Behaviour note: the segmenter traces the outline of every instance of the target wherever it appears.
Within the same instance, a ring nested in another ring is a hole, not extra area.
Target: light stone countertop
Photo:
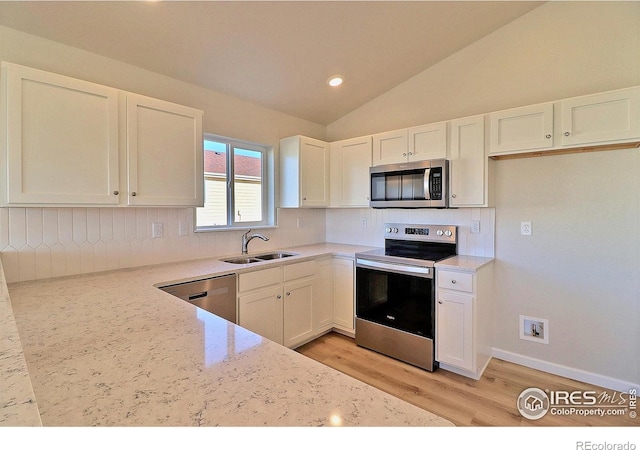
[[[269,262],[240,266],[221,262],[217,258],[113,271],[62,278],[10,284],[8,289],[11,301],[4,295],[0,304],[0,324],[12,337],[3,341],[0,365],[4,381],[16,365],[17,382],[1,397],[4,415],[0,417],[0,425],[36,425],[63,426],[315,426],[339,424],[347,426],[452,426],[450,422],[367,385],[159,290],[155,286],[220,274],[247,271],[274,264]],[[301,253],[275,264],[285,264],[325,255],[349,255],[372,248],[337,244],[320,244],[283,250]],[[8,397],[20,397],[13,406]],[[7,352],[5,341],[10,341],[11,347]]]
[[[493,263],[494,258],[473,256],[458,255],[433,264],[437,268],[472,272],[476,272],[488,264]]]

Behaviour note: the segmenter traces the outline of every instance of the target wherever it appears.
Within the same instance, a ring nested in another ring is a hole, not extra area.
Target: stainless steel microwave
[[[447,208],[449,204],[449,161],[445,159],[429,160],[370,167],[370,207],[375,208]]]

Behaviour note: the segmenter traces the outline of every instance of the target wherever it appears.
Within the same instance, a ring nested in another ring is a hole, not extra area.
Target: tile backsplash
[[[241,236],[244,230],[193,233],[193,208],[0,208],[0,251],[7,281],[14,282],[80,274],[201,258],[237,255],[241,250]],[[491,208],[472,208],[437,210],[415,210],[356,208],[348,209],[278,209],[278,227],[260,231],[271,238],[268,242],[255,239],[250,243],[250,251],[254,252],[324,242],[331,242],[383,247],[383,227],[386,222],[443,224],[458,225],[458,253],[479,256],[494,256],[495,209]],[[153,223],[162,223],[162,237],[152,237]],[[480,221],[480,233],[470,234],[470,225],[473,220]]]
[[[71,275],[186,260],[239,254],[241,250],[241,236],[246,229],[239,230],[193,233],[193,208],[0,208],[0,251],[7,281],[14,282]],[[255,239],[250,243],[250,251],[257,251],[324,242],[326,234],[325,225],[325,211],[320,209],[304,209],[292,210],[280,209],[278,213],[278,227],[260,230],[271,239],[267,242]],[[152,237],[152,223],[162,223],[162,237]],[[180,235],[181,224],[186,235]]]

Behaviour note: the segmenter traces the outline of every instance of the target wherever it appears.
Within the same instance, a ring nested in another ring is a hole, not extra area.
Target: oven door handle
[[[357,266],[362,267],[374,268],[384,270],[400,273],[415,274],[425,276],[427,277],[431,275],[431,268],[425,267],[402,265],[381,262],[361,259],[357,259],[356,262]]]

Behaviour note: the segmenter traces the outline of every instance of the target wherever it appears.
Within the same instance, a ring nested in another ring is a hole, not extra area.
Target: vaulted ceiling
[[[43,37],[233,96],[324,125],[329,124],[381,94],[544,3],[520,1],[244,1],[107,1],[62,2],[48,1],[0,1],[0,25]],[[333,89],[325,83],[332,74],[342,74],[345,78],[343,85]]]

